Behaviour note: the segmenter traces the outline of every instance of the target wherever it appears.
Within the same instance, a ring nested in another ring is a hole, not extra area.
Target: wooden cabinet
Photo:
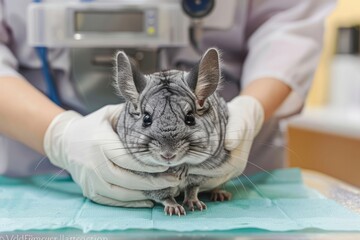
[[[304,112],[304,114],[289,121],[287,129],[287,139],[288,143],[287,158],[291,167],[298,167],[315,170],[326,174],[354,185],[360,187],[360,118],[343,116],[338,112],[333,112],[322,109],[315,109]]]

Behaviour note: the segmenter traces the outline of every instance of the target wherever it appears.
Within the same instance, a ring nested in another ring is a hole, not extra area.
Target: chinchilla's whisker
[[[255,183],[251,181],[251,180],[247,175],[243,173],[242,175],[254,186],[254,188],[258,193],[261,197],[265,198],[265,197],[260,190],[256,185]]]
[[[255,139],[249,139],[241,138],[243,139],[237,138],[235,139],[225,139],[228,140],[235,140],[248,141],[252,141],[252,144],[255,145],[260,145],[270,147],[282,147],[286,150],[287,150],[291,153],[296,157],[298,161],[302,161],[302,157],[286,144],[279,145],[266,142],[262,141],[259,141]],[[207,145],[211,145],[207,142],[218,142],[222,140],[220,139],[218,140],[203,141],[191,142],[197,144],[206,143]]]
[[[243,129],[239,129],[230,131],[226,131],[226,133],[239,132],[246,131],[250,131],[248,130],[253,131],[257,130],[256,129],[244,128]],[[214,136],[218,136],[219,134],[217,131],[215,132],[211,133],[207,136],[202,138],[206,138]]]
[[[136,148],[146,148],[149,146],[146,144],[140,144],[134,143],[130,143],[131,146],[127,147],[123,146],[125,147],[121,147],[113,146],[118,148],[121,149]],[[107,147],[106,149],[108,149]]]
[[[198,140],[202,141],[200,140],[205,139],[205,140],[201,142],[216,141],[232,140],[250,141],[254,141],[254,138],[244,138],[246,137],[242,138],[226,138],[214,139],[210,139],[207,137],[203,137],[201,138],[197,138],[196,141],[200,141]]]
[[[233,180],[228,181],[232,184],[237,192],[238,193],[240,194],[240,192],[236,185],[237,184],[234,184]]]
[[[190,148],[188,152],[194,152],[202,155],[213,156],[213,154],[203,151],[199,151],[196,149],[191,148],[191,150]]]
[[[95,154],[99,151],[108,151],[117,149],[118,150],[123,150],[130,149],[128,150],[135,149],[142,149],[147,148],[147,146],[131,147],[118,147],[114,145],[112,148],[111,145],[101,144],[103,145],[97,145],[95,149],[94,147],[96,146],[86,146],[78,147],[78,149],[85,150],[86,150],[87,154],[91,154],[91,153]]]
[[[65,169],[61,169],[49,178],[48,181],[47,181],[40,186],[40,189],[45,190],[46,190],[49,185],[50,184],[61,174],[65,171]]]
[[[250,161],[245,159],[241,159],[240,157],[234,157],[242,161],[247,163],[248,164],[252,165],[257,168],[261,170],[272,177],[273,178],[275,178],[275,176],[270,172],[256,164]],[[235,165],[228,163],[235,168],[238,166],[233,166]]]
[[[203,149],[195,148],[192,147],[188,150],[198,152],[202,154],[205,154],[209,156],[215,156],[213,154],[206,151],[200,151]]]
[[[269,147],[279,147],[279,146],[284,148],[286,150],[293,154],[294,154],[294,156],[298,159],[296,160],[302,161],[302,159],[300,155],[298,154],[286,144],[278,145],[270,143],[269,143],[262,141],[255,140],[252,144],[255,145],[259,145]]]
[[[150,153],[144,152],[144,153],[140,153],[136,154],[139,155],[136,157],[146,156]]]
[[[237,132],[241,133],[245,131],[255,131],[259,129],[251,128],[240,128],[238,129],[233,130],[229,131],[226,131],[226,134],[230,133]],[[220,134],[216,131],[210,134],[208,135],[211,136],[217,136]],[[273,132],[278,131],[278,129],[274,129]]]
[[[293,154],[294,154],[294,155],[298,161],[302,162],[302,157],[292,149],[286,144],[279,145],[263,142],[258,141],[254,141],[253,144],[253,145],[257,145],[257,144],[262,146],[271,147],[279,147],[279,146],[284,148],[286,150]]]
[[[207,156],[208,158],[209,154],[205,154],[200,152],[192,151],[190,152],[188,152],[194,155],[201,156],[203,156],[201,157]]]
[[[188,154],[198,157],[204,157],[204,155],[198,153],[192,152],[191,152]]]
[[[42,157],[36,165],[34,169],[35,172],[39,166],[46,160],[49,158],[47,156],[43,156],[45,157]]]
[[[115,146],[113,147],[119,146],[119,148],[121,148],[120,145],[121,146],[125,149],[128,147],[126,146],[122,146],[122,143],[120,142],[104,143],[100,142],[97,144],[93,144],[82,146],[82,144],[76,148],[84,149],[93,149],[95,147],[101,147],[99,148],[105,147],[106,150],[108,148],[106,147]],[[145,147],[146,145],[147,144],[133,142],[129,142],[129,144],[134,144],[138,145],[135,147]]]
[[[254,163],[250,161],[247,160],[249,159],[243,159],[238,156],[231,156],[231,154],[227,153],[224,154],[227,155],[227,156],[235,158],[252,165],[257,168],[263,171],[268,174],[273,178],[275,178],[275,176],[271,173],[265,169]],[[202,154],[206,154],[210,156],[214,156],[212,154],[205,152],[199,152]],[[227,164],[230,164],[232,167],[237,168],[237,166],[235,166],[232,164],[228,162]],[[196,151],[197,150],[193,150],[192,152]]]
[[[113,143],[118,143],[119,141],[118,139],[114,140],[116,139],[85,139],[87,140],[75,141],[72,143],[76,143],[91,142],[103,142],[101,143],[105,142],[110,144]]]
[[[142,150],[140,151],[139,151],[128,153],[119,154],[108,159],[111,161],[112,161],[120,157],[132,155],[130,154],[138,154],[142,153],[147,154],[151,152],[148,150]],[[96,166],[94,167],[97,168],[98,168],[104,164],[108,164],[108,161],[104,161],[102,162]],[[98,154],[97,152],[91,153],[92,152],[88,152],[87,155]],[[137,160],[135,159],[130,159],[135,161]],[[119,166],[120,168],[122,167],[120,166]]]
[[[126,144],[130,145],[131,144],[135,144],[140,146],[143,145],[144,146],[149,144],[146,142],[132,141],[127,141]],[[140,139],[139,137],[138,139]]]
[[[150,135],[146,134],[145,133],[138,130],[131,128],[127,128],[130,129],[135,132],[140,134],[140,136],[143,136],[144,136],[150,139],[153,139]],[[140,137],[138,136],[134,136],[128,133],[124,136],[138,137]],[[126,129],[125,127],[124,129]]]
[[[273,178],[275,178],[275,177],[272,173],[268,171],[256,164],[250,161],[246,161],[251,165],[252,165],[257,168],[263,171],[268,174]]]
[[[215,146],[215,147],[219,146],[219,143],[211,143],[211,141],[207,142],[191,142],[189,145],[189,146],[194,147],[199,147],[199,145],[203,145],[205,144],[207,146]]]
[[[241,161],[245,161],[250,164],[258,168],[268,174],[272,177],[275,178],[275,176],[268,171],[256,164],[250,161],[242,159],[238,156],[230,156],[232,155],[228,153],[224,153],[230,157],[241,160]],[[235,167],[237,166],[232,166]]]
[[[237,176],[238,179],[243,188],[246,193],[247,195],[248,193],[247,188],[246,187],[239,176]]]
[[[194,134],[198,132],[200,132],[200,130],[196,130],[196,131],[190,133],[184,137],[184,139],[188,139]]]
[[[132,154],[145,153],[149,153],[149,151],[147,150],[143,150],[135,152],[128,153],[128,152],[121,154],[116,155],[108,159],[111,161],[113,161],[113,160],[123,156],[128,156]],[[100,162],[99,167],[101,164],[105,164],[107,162],[105,161],[101,163]]]
[[[251,130],[249,131],[255,131],[259,129],[253,128],[240,128],[238,129],[234,129],[230,131],[226,131],[226,133],[229,133],[238,132]],[[274,129],[271,131],[278,131],[278,129]]]
[[[111,151],[129,149],[139,149],[139,150],[143,149],[147,149],[147,147],[126,147],[122,148],[107,148],[106,151]]]
[[[204,154],[192,151],[189,151],[188,153],[193,155],[200,156],[207,156]]]
[[[239,176],[238,176],[236,177],[235,177],[240,183],[245,192],[248,193],[246,188],[242,181],[241,180]],[[233,181],[233,179],[229,181],[234,185],[234,187],[237,189],[236,185]]]
[[[129,134],[129,133],[128,131],[126,135],[125,133],[125,137],[133,137],[141,139],[142,138],[139,138],[144,136],[150,139],[151,139],[153,138],[149,135],[143,132],[136,130],[132,129],[133,132],[138,133],[139,133],[138,137],[137,135]]]
[[[136,147],[139,146],[139,147],[143,146],[147,146],[148,144],[147,143],[143,143],[139,142],[128,141],[127,143],[126,141],[127,145],[135,145]],[[105,145],[110,145],[111,144],[107,144]],[[123,145],[122,142],[121,145]],[[121,144],[116,144],[119,145]],[[106,144],[102,144],[104,145]]]
[[[129,153],[126,153],[118,155],[112,157],[111,159],[110,157],[110,160],[117,159],[115,158],[121,157],[127,155],[129,155]],[[148,153],[151,151],[147,150],[142,150],[144,151],[131,152],[131,154]]]
[[[109,164],[108,163],[107,161],[104,161],[95,166],[95,170],[96,169],[100,167],[105,164]],[[119,157],[121,157],[125,155],[130,155],[126,153],[127,154],[122,154],[115,156],[109,159],[111,160],[111,161]],[[138,151],[140,152],[136,152],[139,153],[144,153],[148,151]],[[114,163],[113,163],[113,164],[117,165]],[[119,166],[120,168],[122,167],[120,166]],[[136,160],[135,158],[134,160]]]

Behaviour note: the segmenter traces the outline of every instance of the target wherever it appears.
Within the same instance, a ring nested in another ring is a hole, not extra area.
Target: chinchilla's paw
[[[213,201],[227,201],[231,199],[232,195],[231,193],[224,190],[218,189],[214,189],[211,193],[211,195],[210,200]]]
[[[187,205],[188,208],[192,211],[194,211],[195,207],[196,206],[198,210],[200,210],[201,211],[206,209],[207,207],[204,203],[197,198],[189,199],[190,198],[185,198],[184,203],[183,201],[183,205]]]
[[[168,215],[172,216],[174,214],[179,215],[177,216],[186,215],[186,212],[183,206],[179,205],[181,204],[173,203],[175,204],[168,204],[164,207],[164,211],[166,215]]]

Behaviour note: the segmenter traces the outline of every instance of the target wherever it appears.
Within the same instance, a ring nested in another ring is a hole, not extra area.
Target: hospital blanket
[[[208,209],[204,211],[187,212],[187,216],[165,216],[161,205],[157,205],[151,209],[142,208],[140,209],[113,207],[99,205],[83,198],[79,187],[68,177],[60,177],[40,176],[23,179],[13,179],[0,177],[0,231],[29,230],[44,230],[70,228],[80,229],[85,232],[136,229],[152,229],[178,231],[204,231],[252,228],[274,231],[289,231],[313,228],[324,230],[360,231],[360,215],[354,213],[331,200],[327,199],[314,190],[310,189],[303,184],[300,169],[287,169],[285,170],[277,170],[270,173],[263,173],[252,176],[249,180],[245,177],[231,181],[225,185],[225,189],[233,193],[233,200],[226,202],[209,202],[207,194],[199,195],[207,204]]]

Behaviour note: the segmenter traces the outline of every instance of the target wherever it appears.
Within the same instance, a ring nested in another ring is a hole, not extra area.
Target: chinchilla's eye
[[[150,126],[152,123],[152,118],[150,114],[146,112],[144,113],[143,122],[143,126],[146,127]]]
[[[192,112],[188,112],[186,116],[185,117],[185,123],[190,126],[196,125],[195,124],[195,118]]]

